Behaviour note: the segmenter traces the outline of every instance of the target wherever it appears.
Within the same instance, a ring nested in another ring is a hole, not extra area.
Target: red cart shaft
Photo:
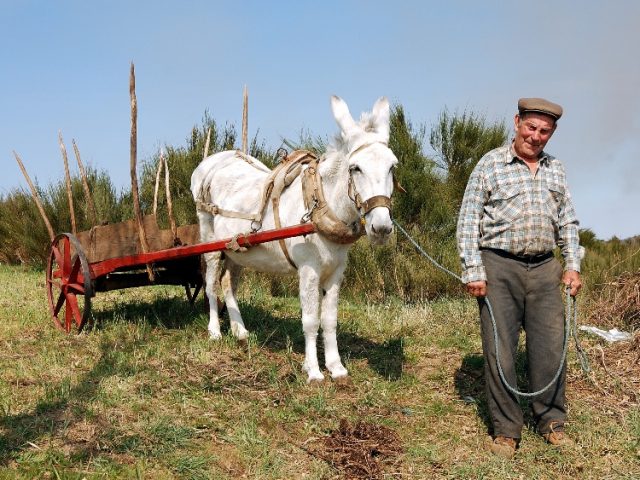
[[[304,235],[316,232],[313,223],[306,223],[287,227],[249,234],[240,234],[236,237],[192,245],[175,247],[168,249],[109,259],[89,264],[92,279],[100,277],[121,268],[147,264],[161,261],[174,260],[206,253],[225,250],[230,242],[236,241],[240,247],[249,247],[257,244]]]

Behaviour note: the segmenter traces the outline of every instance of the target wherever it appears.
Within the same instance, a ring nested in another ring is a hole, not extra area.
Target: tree
[[[461,202],[470,173],[482,156],[489,151],[506,143],[508,136],[507,128],[504,121],[489,124],[485,117],[465,110],[461,115],[457,113],[452,114],[445,108],[441,113],[435,126],[430,131],[430,143],[435,153],[436,164],[446,173],[446,181],[449,186],[450,197],[457,209]]]
[[[442,187],[442,181],[435,170],[436,165],[434,161],[423,153],[423,146],[427,128],[420,126],[416,130],[407,118],[402,105],[395,105],[392,110],[390,118],[390,134],[389,147],[396,155],[398,159],[396,178],[406,191],[406,193],[398,192],[394,193],[394,216],[407,225],[417,225],[422,229],[434,221],[434,212],[440,210],[439,200]]]

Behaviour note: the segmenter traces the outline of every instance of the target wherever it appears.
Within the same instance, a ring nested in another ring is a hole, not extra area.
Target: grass
[[[227,334],[220,342],[209,341],[206,332],[207,321],[201,298],[192,309],[179,288],[158,287],[101,293],[93,300],[95,322],[83,335],[66,335],[55,330],[47,312],[43,272],[0,265],[0,478],[82,479],[125,478],[169,479],[248,478],[273,479],[298,478],[320,479],[343,478],[331,465],[308,451],[337,427],[342,418],[385,426],[399,434],[404,452],[384,478],[638,478],[640,474],[640,408],[630,389],[639,387],[627,378],[613,376],[615,365],[607,353],[615,349],[593,338],[583,339],[594,371],[590,379],[584,378],[571,350],[568,378],[570,433],[577,441],[575,448],[561,452],[548,447],[535,432],[525,429],[520,450],[511,462],[490,456],[484,448],[488,425],[482,381],[483,364],[475,301],[444,298],[429,304],[407,305],[392,301],[384,304],[341,302],[339,344],[352,381],[309,386],[301,369],[304,345],[296,298],[270,296],[263,287],[245,284],[241,289],[241,307],[251,334],[246,347]]]

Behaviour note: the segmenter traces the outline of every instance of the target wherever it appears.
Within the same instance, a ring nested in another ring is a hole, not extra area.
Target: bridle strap
[[[362,216],[366,215],[370,211],[375,208],[380,207],[385,207],[391,210],[391,200],[389,197],[382,195],[378,195],[370,198],[363,202],[362,203],[361,208]]]
[[[386,142],[380,141],[374,141],[376,142],[365,143],[359,146],[352,151],[348,153],[348,157],[351,157],[362,150],[372,145],[377,144],[381,144],[385,146],[389,146]]]

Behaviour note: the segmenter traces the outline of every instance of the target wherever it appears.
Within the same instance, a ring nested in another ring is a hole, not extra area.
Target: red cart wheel
[[[53,241],[46,271],[47,293],[50,310],[55,325],[69,334],[74,323],[79,334],[88,320],[91,310],[91,297],[94,295],[88,261],[80,243],[74,235],[67,233],[58,235]],[[78,295],[83,296],[82,306],[78,299]]]

